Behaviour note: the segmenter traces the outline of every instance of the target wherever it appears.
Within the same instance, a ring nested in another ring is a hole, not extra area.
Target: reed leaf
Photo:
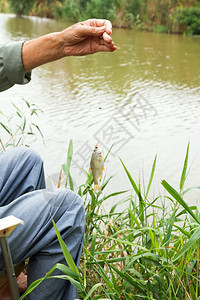
[[[20,300],[24,299],[24,297],[25,297],[30,293],[45,280],[49,277],[56,268],[56,265],[52,267],[43,278],[39,279],[38,279],[31,284],[25,292],[19,299]]]
[[[138,188],[130,173],[129,172],[121,159],[120,160],[127,175],[130,182],[138,197],[138,198],[142,198],[142,197]]]
[[[114,176],[110,176],[102,185],[101,187],[102,191],[104,190],[107,185],[113,177]],[[99,196],[101,193],[98,193]]]
[[[63,264],[57,263],[56,265],[56,269],[58,269],[64,273],[64,274],[73,278],[77,280],[79,279],[79,276],[76,271],[75,271],[67,266]]]
[[[112,144],[106,155],[104,159],[104,163],[106,161],[114,145],[115,144]]]
[[[139,218],[142,223],[144,222],[144,213],[145,203],[140,191],[140,182],[139,185],[139,189],[137,186],[131,175],[124,164],[122,160],[120,159],[121,162],[126,173],[133,188],[138,197],[139,201]]]
[[[30,104],[27,100],[23,98],[22,100],[26,103],[27,106],[30,110],[31,105]]]
[[[16,114],[18,112],[22,113],[22,112],[12,101],[12,106],[15,107],[16,111]]]
[[[157,158],[157,154],[154,159],[154,162],[153,163],[151,172],[149,181],[146,194],[145,197],[146,199],[148,197],[149,191],[151,186],[155,171],[156,164]]]
[[[40,128],[37,124],[33,123],[30,125],[33,126],[37,129],[40,134],[41,138],[42,137],[44,143],[44,137],[42,132]]]
[[[184,184],[186,179],[186,175],[188,162],[189,151],[189,147],[190,143],[188,143],[186,154],[186,155],[183,168],[180,182],[180,191],[183,191]]]
[[[126,273],[122,272],[112,265],[110,264],[108,264],[110,268],[112,268],[121,278],[126,280],[127,281],[132,285],[139,291],[144,295],[146,295],[145,286],[145,284],[141,282],[140,283],[136,280],[135,279],[135,278]]]
[[[95,290],[100,286],[102,286],[102,283],[98,283],[94,285],[88,293],[86,297],[84,297],[84,300],[86,300],[90,299],[90,298]]]
[[[68,175],[69,177],[69,182],[70,188],[73,192],[74,190],[74,185],[72,177],[70,171]]]
[[[64,172],[66,176],[66,186],[67,186],[69,174],[70,173],[70,169],[73,153],[73,143],[71,139],[70,138],[69,146],[68,144],[67,160],[67,164],[63,164],[62,167]]]
[[[92,260],[94,256],[95,251],[96,237],[97,236],[96,231],[93,231],[93,233],[91,247],[90,253],[91,253],[90,261],[92,261]]]
[[[11,135],[13,134],[11,132],[8,128],[8,127],[1,122],[0,121],[0,125]]]
[[[55,275],[51,276],[48,276],[47,279],[56,279],[54,278],[58,279],[67,280],[71,282],[71,284],[72,284],[79,290],[83,292],[84,292],[84,289],[80,282],[76,280],[72,277],[67,275]]]
[[[195,231],[187,242],[177,255],[174,257],[173,262],[174,262],[178,259],[188,250],[193,247],[196,242],[200,239],[200,225]]]
[[[114,290],[117,294],[119,293],[115,290],[114,289],[113,284],[110,280],[104,269],[103,269],[99,263],[100,262],[96,262],[97,265],[99,270],[100,270],[100,273],[104,281],[106,282],[107,286],[111,288],[111,290]]]
[[[176,217],[180,217],[182,215],[187,214],[187,210],[185,209],[183,209],[183,210],[179,212],[176,216]],[[188,207],[192,210],[198,211],[197,206],[190,206]]]
[[[17,110],[16,114],[21,118],[22,118],[22,114],[20,114]]]
[[[191,237],[191,233],[181,227],[174,224],[174,227],[178,229],[179,231],[180,229],[180,233],[181,232],[186,236],[189,238]]]
[[[200,189],[200,186],[196,186],[188,188],[183,192],[183,195],[192,190],[196,189]]]
[[[113,263],[126,261],[126,257],[120,257],[116,258],[106,259],[101,259],[101,257],[98,261],[98,263],[102,264],[106,262],[107,263]],[[96,264],[96,261],[90,261],[92,262],[87,262],[92,265]],[[122,251],[121,249],[120,253]]]
[[[163,245],[168,246],[169,246],[169,244],[170,240],[173,227],[174,223],[176,219],[176,216],[177,208],[175,207],[172,213],[172,214],[169,219],[167,223],[166,233],[165,237],[163,241]]]
[[[131,224],[133,224],[134,221],[135,223],[139,229],[141,227],[140,223],[137,218],[133,212],[130,208],[128,208],[129,214],[129,218],[131,221],[129,224],[133,223]],[[133,225],[130,227],[132,228],[133,226]]]
[[[79,277],[79,272],[69,251],[70,250],[68,250],[66,245],[61,237],[60,232],[59,232],[55,223],[53,219],[52,218],[53,225],[55,229],[57,237],[63,252],[64,258],[65,256],[66,261],[71,269],[78,274]]]
[[[125,190],[123,191],[112,193],[106,196],[105,195],[103,200],[106,200],[112,197],[114,197],[125,193],[129,190]],[[126,202],[127,200],[128,199],[124,199],[120,201],[113,205],[110,211],[110,213],[114,212],[114,211],[118,205],[119,206],[121,204]]]
[[[22,131],[24,131],[26,126],[26,117],[24,116],[23,122]]]
[[[178,192],[164,180],[162,180],[161,183],[163,186],[174,198],[176,200],[182,205],[191,216],[195,219],[198,224],[200,224],[200,222],[196,216],[195,216],[193,212],[187,204],[182,198]]]

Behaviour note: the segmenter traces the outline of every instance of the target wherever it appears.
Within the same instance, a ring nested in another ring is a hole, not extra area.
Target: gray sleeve
[[[31,79],[31,72],[25,73],[22,61],[22,54],[21,56],[23,42],[9,42],[9,43],[2,45],[0,45],[0,92],[5,90],[11,87],[15,84],[24,84],[28,83]]]

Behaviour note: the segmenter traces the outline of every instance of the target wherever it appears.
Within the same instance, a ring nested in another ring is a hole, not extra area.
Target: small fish
[[[104,169],[104,159],[98,143],[97,143],[92,154],[90,164],[90,171],[92,172],[94,183],[94,192],[96,192],[97,188],[101,193],[102,191],[99,185],[98,181],[99,177],[101,180],[102,176],[102,173]]]

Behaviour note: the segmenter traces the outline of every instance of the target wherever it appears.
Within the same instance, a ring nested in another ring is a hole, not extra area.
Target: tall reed
[[[79,194],[84,198],[86,213],[86,228],[84,244],[79,270],[75,266],[67,249],[54,223],[58,238],[67,262],[67,266],[57,264],[45,277],[32,284],[21,299],[46,278],[50,280],[52,271],[57,268],[63,272],[62,279],[70,280],[79,290],[79,299],[154,299],[190,299],[195,300],[200,298],[200,280],[199,269],[200,247],[200,216],[197,206],[190,206],[184,201],[184,196],[191,189],[185,189],[185,184],[188,166],[189,144],[188,145],[180,182],[180,190],[176,191],[165,179],[161,183],[167,192],[164,196],[158,196],[151,200],[149,195],[156,167],[156,156],[153,163],[146,189],[141,183],[137,183],[123,162],[121,161],[124,171],[132,187],[131,193],[127,191],[116,191],[108,195],[93,192],[92,184],[93,182],[91,174],[87,172],[87,181],[79,187]],[[120,195],[124,197],[108,211],[101,210],[103,203],[110,198],[114,198]],[[71,141],[68,150],[68,163],[62,167],[66,175],[70,178],[70,165],[73,149]],[[112,178],[104,178],[101,188],[104,190]]]

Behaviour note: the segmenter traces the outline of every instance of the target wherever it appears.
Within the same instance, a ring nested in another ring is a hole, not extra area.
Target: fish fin
[[[102,179],[102,175],[103,174],[101,173],[99,177],[101,179]],[[105,170],[103,165],[102,170],[103,173],[104,169]]]
[[[92,171],[91,166],[90,165],[89,170],[91,173]]]
[[[101,156],[99,156],[99,162],[101,162]]]
[[[94,187],[94,191],[95,193],[98,189],[102,194],[102,191],[99,185],[100,184],[95,184]]]

